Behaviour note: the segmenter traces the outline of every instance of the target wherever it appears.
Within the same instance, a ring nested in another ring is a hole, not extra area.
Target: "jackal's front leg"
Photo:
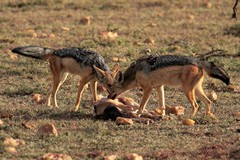
[[[51,87],[48,92],[47,95],[47,106],[50,107],[51,107],[51,103],[52,93],[52,87]]]
[[[153,88],[146,88],[148,89],[144,89],[142,98],[141,103],[139,109],[137,113],[137,116],[140,117],[143,112],[143,110],[144,110],[147,103],[149,99],[152,89]]]
[[[159,103],[158,102],[159,107],[162,112],[162,116],[165,116],[166,114],[165,99],[164,90],[164,86],[163,85],[161,86],[156,87],[156,89],[158,97]]]
[[[195,93],[198,98],[202,101],[203,101],[206,107],[206,114],[213,118],[214,119],[218,121],[219,121],[217,117],[211,112],[212,101],[208,99],[208,98],[205,94],[202,87],[202,86],[201,82],[200,85],[198,85],[195,89]]]
[[[97,81],[96,80],[92,80],[91,82],[90,80],[90,84],[91,92],[93,96],[93,103],[97,102],[98,101],[97,88]]]
[[[76,112],[78,109],[80,105],[82,94],[84,87],[88,82],[88,81],[83,78],[80,82],[79,85],[79,87],[77,97],[77,101],[76,102],[74,111]]]

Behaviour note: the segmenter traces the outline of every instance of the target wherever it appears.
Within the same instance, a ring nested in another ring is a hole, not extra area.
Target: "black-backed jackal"
[[[171,55],[155,56],[151,55],[149,56],[145,56],[140,58],[131,64],[123,74],[120,70],[116,75],[115,80],[109,88],[108,90],[109,94],[109,98],[115,99],[119,95],[124,92],[131,89],[139,87],[143,89],[143,94],[138,113],[139,117],[142,114],[149,99],[151,92],[153,88],[157,91],[159,102],[159,106],[163,111],[163,115],[165,115],[164,85],[173,86],[180,86],[190,102],[193,108],[192,115],[193,116],[195,115],[199,107],[195,99],[195,95],[202,101],[205,103],[207,109],[206,113],[212,116],[214,116],[211,112],[211,101],[207,97],[204,92],[202,87],[202,83],[204,78],[204,71],[211,77],[219,79],[228,85],[230,83],[230,79],[227,73],[221,68],[210,62],[205,61],[201,61],[192,57],[184,56]]]
[[[24,46],[22,47],[13,48],[12,52],[25,56],[34,58],[36,59],[49,60],[50,65],[50,69],[52,73],[53,82],[47,96],[47,105],[51,107],[51,96],[52,98],[54,107],[58,108],[56,97],[59,87],[63,84],[67,77],[69,73],[81,76],[81,79],[79,85],[76,104],[75,105],[75,111],[77,111],[79,107],[82,94],[85,85],[90,81],[90,86],[93,97],[93,101],[96,102],[98,98],[97,97],[97,82],[107,88],[107,85],[112,83],[115,71],[115,66],[111,72],[109,68],[105,63],[103,57],[96,53],[92,51],[80,48],[65,48],[57,50],[36,46]],[[98,73],[101,72],[101,74]]]

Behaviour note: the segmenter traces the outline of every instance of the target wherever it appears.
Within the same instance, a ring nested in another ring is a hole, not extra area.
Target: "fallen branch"
[[[233,8],[233,13],[232,18],[237,18],[236,14],[237,8],[236,8],[238,4],[238,0],[236,0],[236,1]]]
[[[200,54],[196,55],[196,59],[197,58],[204,61],[205,60],[207,60],[212,57],[240,57],[240,53],[234,55],[230,54],[226,54],[227,52],[227,51],[219,49],[215,49],[217,50],[213,50],[204,54]]]
[[[199,54],[195,57],[201,60],[208,60],[210,57],[223,56],[224,53],[225,55],[226,51],[219,49],[215,50],[213,50],[204,54]]]

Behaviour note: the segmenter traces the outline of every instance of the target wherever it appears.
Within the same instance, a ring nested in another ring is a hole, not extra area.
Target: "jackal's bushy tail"
[[[51,55],[54,51],[54,49],[42,47],[36,46],[21,46],[23,47],[19,47],[12,49],[12,52],[23,56],[30,57],[32,58],[45,60],[48,59],[49,55]]]
[[[220,80],[224,82],[227,85],[231,84],[230,83],[230,79],[227,73],[224,69],[220,67],[215,65],[213,62],[201,61],[199,62],[199,66],[203,67],[205,71],[206,71],[209,76]]]

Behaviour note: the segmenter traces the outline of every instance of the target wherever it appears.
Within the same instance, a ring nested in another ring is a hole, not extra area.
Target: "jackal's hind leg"
[[[57,93],[60,87],[64,82],[66,79],[68,75],[68,73],[64,72],[60,72],[60,73],[55,75],[54,77],[53,75],[53,84],[51,88],[48,93],[48,106],[51,106],[51,96],[53,96],[53,100],[54,106],[55,108],[59,108],[57,102],[57,97],[56,99]]]
[[[141,102],[139,109],[137,113],[137,116],[140,117],[143,112],[143,110],[144,110],[147,103],[149,99],[152,89],[151,86],[150,88],[146,88],[143,90],[143,94]]]
[[[163,85],[161,86],[156,87],[157,94],[159,102],[158,103],[159,107],[162,112],[162,116],[165,116],[166,114],[165,99],[164,90],[164,86]]]
[[[76,102],[74,111],[76,112],[78,109],[79,108],[82,95],[82,94],[84,87],[88,82],[89,81],[84,78],[82,78],[79,84],[78,92],[77,97],[77,101]]]

